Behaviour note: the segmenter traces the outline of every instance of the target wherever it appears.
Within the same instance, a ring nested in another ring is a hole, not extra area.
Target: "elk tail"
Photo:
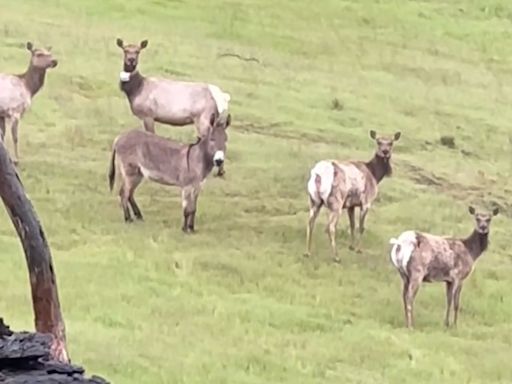
[[[116,151],[115,146],[112,151],[110,165],[108,176],[109,182],[109,186],[111,192],[113,189],[114,184],[115,180],[116,164],[115,166]]]
[[[312,201],[318,204],[325,203],[331,192],[334,178],[334,174],[335,170],[333,164],[327,161],[322,161],[317,163],[311,171],[310,176],[307,187],[309,195]]]

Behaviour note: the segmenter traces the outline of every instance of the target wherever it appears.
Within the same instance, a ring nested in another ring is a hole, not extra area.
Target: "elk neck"
[[[32,98],[44,85],[46,73],[46,69],[42,68],[38,68],[30,64],[26,71],[22,74],[17,76],[23,81],[26,88],[29,92]]]
[[[464,245],[470,254],[473,260],[475,260],[487,249],[488,245],[488,233],[481,233],[474,229],[471,235],[462,241]]]
[[[392,168],[390,162],[390,158],[383,158],[376,153],[371,160],[365,163],[366,166],[377,182],[378,184],[386,176],[390,176],[392,173]]]
[[[119,81],[120,88],[127,96],[130,102],[140,93],[143,87],[145,78],[138,70],[134,70],[136,71],[131,72],[130,77],[128,81]]]

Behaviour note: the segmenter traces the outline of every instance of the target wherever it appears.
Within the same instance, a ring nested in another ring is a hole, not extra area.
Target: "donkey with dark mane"
[[[145,77],[137,69],[140,52],[148,46],[148,40],[144,40],[139,44],[124,44],[123,40],[118,38],[116,43],[123,51],[124,56],[123,65],[123,70],[120,74],[120,88],[127,96],[132,113],[137,117],[142,120],[145,130],[155,133],[154,122],[176,126],[195,125],[199,137],[205,136],[209,128],[210,118],[213,113],[216,119],[224,112],[228,110],[230,95],[222,91],[215,85],[197,82],[189,82],[153,77]],[[223,169],[219,168],[219,174],[224,173]]]
[[[44,49],[36,49],[31,42],[27,42],[26,47],[31,54],[30,62],[26,71],[22,74],[17,75],[5,74],[0,74],[0,141],[4,141],[6,127],[10,126],[14,150],[13,162],[17,164],[19,158],[18,147],[18,131],[19,121],[30,107],[32,99],[41,89],[44,84],[47,69],[56,67],[58,63],[53,57],[51,53],[51,47]]]
[[[194,144],[183,144],[140,130],[133,130],[120,135],[114,140],[109,173],[109,183],[111,191],[115,181],[116,168],[120,171],[121,183],[119,194],[125,221],[132,222],[129,205],[136,218],[142,220],[143,216],[134,198],[134,191],[144,178],[161,184],[180,187],[182,192],[182,203],[184,220],[182,230],[186,232],[194,232],[198,196],[201,190],[202,185],[214,166],[221,167],[224,161],[226,150],[227,135],[226,131],[232,119],[230,114],[226,117],[216,117],[216,114],[211,114],[209,124],[209,128],[201,138]]]
[[[322,207],[325,206],[329,212],[327,231],[330,241],[334,261],[339,262],[335,238],[336,229],[339,217],[343,209],[347,209],[350,225],[351,242],[350,249],[360,251],[361,239],[365,229],[365,220],[371,205],[378,193],[378,185],[385,176],[391,176],[392,168],[390,163],[393,145],[401,136],[400,132],[395,133],[392,138],[384,137],[377,137],[376,131],[370,130],[370,137],[377,142],[377,149],[372,159],[368,162],[356,161],[339,162],[335,160],[324,160],[317,163],[311,171],[307,186],[309,201],[309,216],[306,243],[306,256],[310,256],[312,235],[316,219]],[[355,244],[355,210],[358,206],[360,210],[359,219],[359,238],[358,245]]]
[[[456,327],[458,315],[460,296],[464,280],[470,275],[474,268],[474,264],[487,248],[491,219],[499,213],[499,209],[495,208],[492,213],[478,212],[471,205],[468,212],[475,218],[475,226],[471,234],[465,238],[457,238],[433,235],[428,233],[411,230],[402,232],[397,239],[392,238],[389,243],[393,245],[391,251],[391,261],[400,274],[403,282],[403,290],[402,294],[406,326],[411,329],[413,325],[413,306],[416,295],[422,282],[445,282],[447,305],[445,319],[445,327],[450,326],[450,317],[452,305],[454,313],[453,323]]]

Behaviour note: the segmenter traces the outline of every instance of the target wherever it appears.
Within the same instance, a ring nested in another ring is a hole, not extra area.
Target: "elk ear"
[[[32,52],[33,48],[33,46],[32,42],[28,41],[26,44],[27,51],[28,50]]]
[[[117,38],[116,41],[117,46],[122,49],[123,49],[124,45],[123,40],[121,38]]]
[[[377,138],[377,135],[375,130],[370,130],[369,135],[370,133],[370,138],[374,140]]]
[[[223,129],[227,129],[230,126],[231,122],[231,114],[228,114],[226,121],[225,128]]]
[[[472,215],[474,215],[476,212],[475,208],[473,206],[469,206],[468,208],[468,212]]]
[[[498,215],[499,211],[499,208],[497,207],[495,207],[492,212],[493,216],[494,216]]]
[[[399,131],[395,133],[394,136],[394,141],[398,141],[399,140],[401,136],[401,132]]]
[[[213,112],[210,117],[210,122],[209,120],[210,126],[210,127],[214,127],[216,119],[216,116]]]
[[[145,49],[148,45],[148,41],[147,39],[142,41],[141,41],[140,45],[140,49]]]

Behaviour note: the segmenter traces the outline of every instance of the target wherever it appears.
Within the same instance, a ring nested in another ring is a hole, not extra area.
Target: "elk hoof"
[[[133,221],[133,220],[130,216],[129,218],[125,218],[125,223],[129,224],[134,222]]]
[[[337,264],[341,264],[341,259],[337,256],[336,255],[333,259],[333,262]]]
[[[311,257],[311,253],[308,251],[307,251],[303,253],[303,257],[307,258]]]
[[[349,250],[351,251],[355,251],[356,249],[353,245],[349,245]]]
[[[12,161],[14,166],[17,167],[19,164],[19,160],[17,159],[13,159]]]

